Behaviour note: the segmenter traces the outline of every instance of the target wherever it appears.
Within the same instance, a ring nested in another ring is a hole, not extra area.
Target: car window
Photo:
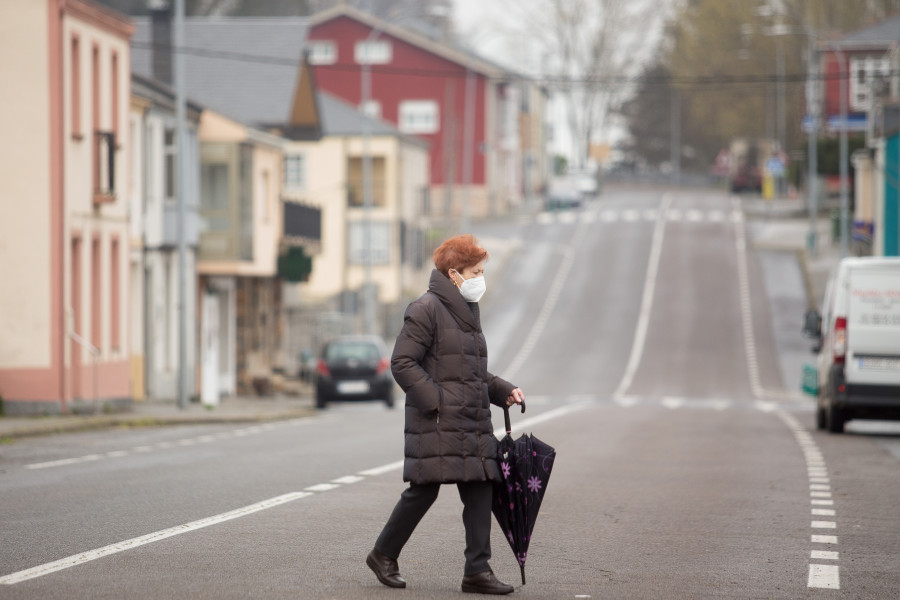
[[[375,345],[363,342],[343,342],[329,345],[326,350],[325,356],[326,360],[352,360],[369,361],[378,360],[380,356],[378,349]]]

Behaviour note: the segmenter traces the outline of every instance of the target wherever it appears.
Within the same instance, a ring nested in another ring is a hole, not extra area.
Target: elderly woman
[[[402,494],[366,561],[382,584],[401,589],[407,585],[399,573],[397,559],[417,525],[438,496],[441,484],[455,483],[464,506],[463,519],[466,535],[465,563],[462,592],[508,595],[514,588],[497,580],[489,567],[492,489],[492,482],[501,480],[496,458],[498,443],[494,436],[489,403],[504,406],[523,403],[524,395],[520,389],[487,371],[487,346],[481,328],[478,302],[485,292],[484,267],[488,254],[470,234],[446,240],[434,253],[435,270],[431,274],[428,291],[409,305],[404,316],[404,324],[395,344],[391,364],[393,376],[406,394],[404,464],[403,479],[411,484]]]

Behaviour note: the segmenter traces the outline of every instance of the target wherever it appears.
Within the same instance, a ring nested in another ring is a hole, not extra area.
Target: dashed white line
[[[837,536],[825,535],[811,535],[811,543],[833,544],[837,544],[838,540]]]
[[[809,568],[808,587],[813,588],[840,589],[839,580],[839,568],[835,565],[810,564]]]

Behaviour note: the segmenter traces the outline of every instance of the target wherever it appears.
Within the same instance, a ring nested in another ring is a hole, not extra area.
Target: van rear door
[[[854,265],[849,272],[849,297],[847,321],[847,352],[845,374],[847,383],[883,385],[900,385],[900,263],[891,265]]]

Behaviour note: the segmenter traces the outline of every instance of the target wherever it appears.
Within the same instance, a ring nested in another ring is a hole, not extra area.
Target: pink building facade
[[[8,0],[0,4],[0,86],[14,92],[5,94],[0,126],[16,141],[0,148],[0,276],[5,288],[16,292],[0,298],[0,392],[4,414],[39,414],[63,412],[130,402],[129,315],[129,216],[125,191],[128,184],[129,146],[130,67],[129,40],[134,28],[125,17],[89,0]]]

